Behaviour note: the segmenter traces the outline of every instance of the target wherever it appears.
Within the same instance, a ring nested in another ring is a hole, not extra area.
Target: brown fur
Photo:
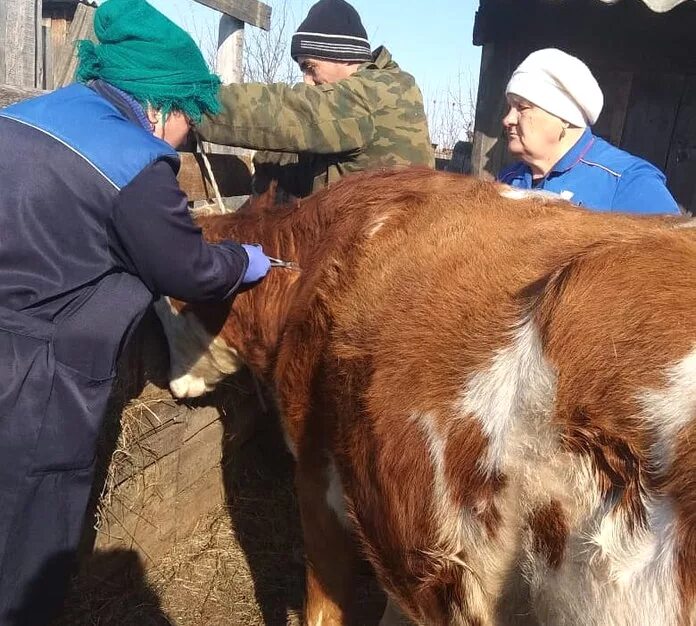
[[[568,535],[568,529],[563,510],[557,501],[552,501],[547,504],[535,510],[529,522],[529,526],[533,536],[533,544],[534,550],[545,558],[549,566],[556,569],[561,565]]]
[[[263,243],[266,253],[299,263],[302,274],[275,268],[259,287],[239,295],[231,308],[192,307],[214,333],[218,331],[276,391],[286,432],[298,453],[297,483],[310,565],[307,618],[313,624],[321,613],[332,624],[347,619],[350,566],[350,541],[357,542],[374,567],[381,583],[411,618],[426,624],[490,624],[503,619],[496,608],[497,573],[469,570],[479,546],[467,546],[442,530],[453,521],[433,486],[436,479],[425,427],[444,441],[444,473],[452,511],[469,511],[471,528],[486,546],[496,546],[526,522],[510,518],[511,476],[486,474],[479,463],[489,443],[475,416],[458,414],[454,408],[468,379],[489,365],[495,353],[509,344],[511,330],[527,317],[538,325],[544,352],[559,374],[554,420],[567,450],[590,459],[603,498],[625,512],[637,527],[646,522],[642,494],[666,493],[674,500],[679,522],[679,583],[685,613],[694,604],[696,544],[696,434],[693,422],[677,449],[677,460],[666,477],[657,477],[648,454],[653,435],[637,415],[636,391],[664,386],[663,369],[693,350],[696,334],[688,322],[696,309],[696,236],[692,229],[675,229],[673,220],[590,213],[562,203],[501,198],[498,186],[464,177],[416,169],[355,175],[286,209],[249,207],[241,214],[199,220],[210,241],[226,238]],[[527,522],[535,548],[554,569],[561,565],[568,531],[562,506],[554,501],[534,511]],[[328,458],[337,464],[352,527],[349,534],[326,504]],[[501,575],[514,575],[512,560]]]

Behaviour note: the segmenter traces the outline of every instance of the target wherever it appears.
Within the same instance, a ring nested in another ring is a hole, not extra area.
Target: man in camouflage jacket
[[[434,161],[421,93],[412,76],[401,70],[384,46],[372,52],[359,16],[353,7],[343,0],[321,0],[312,7],[292,39],[291,55],[299,64],[304,76],[304,84],[233,84],[223,87],[220,94],[224,112],[216,116],[205,118],[199,128],[200,135],[207,141],[272,152],[257,155],[257,164],[276,164],[275,173],[282,187],[294,195],[303,196],[327,185],[345,175],[370,168],[403,166],[415,164],[433,167]]]

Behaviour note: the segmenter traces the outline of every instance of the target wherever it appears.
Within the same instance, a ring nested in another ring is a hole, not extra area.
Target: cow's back
[[[332,336],[321,387],[336,399],[330,408],[338,414],[335,454],[359,535],[385,586],[410,606],[413,615],[447,620],[513,620],[520,624],[531,603],[543,623],[593,624],[641,622],[650,606],[656,624],[677,624],[692,576],[679,562],[694,526],[690,511],[675,512],[689,502],[683,473],[653,469],[654,457],[665,445],[658,399],[669,402],[668,377],[672,367],[694,379],[688,356],[696,343],[696,333],[683,323],[683,313],[696,304],[696,244],[688,231],[671,230],[663,221],[594,214],[541,201],[516,203],[500,198],[495,187],[441,178],[439,189],[426,188],[422,200],[388,206],[350,260],[350,284],[331,301]],[[681,442],[674,453],[690,468],[693,452]],[[682,429],[690,427],[690,394],[679,419]],[[616,356],[611,345],[612,332],[620,332],[622,353]],[[639,410],[642,397],[653,398],[649,412]],[[643,298],[668,283],[671,287],[659,297]],[[674,440],[686,430],[665,429]],[[671,531],[678,526],[687,529],[678,536]]]

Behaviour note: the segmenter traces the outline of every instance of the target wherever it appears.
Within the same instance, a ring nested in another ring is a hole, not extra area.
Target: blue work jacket
[[[189,214],[186,198],[175,180],[180,161],[176,152],[139,123],[138,112],[113,88],[76,84],[0,110],[0,626],[47,624],[57,609],[77,551],[95,469],[96,447],[120,351],[155,294],[171,295],[186,300],[218,300],[234,295],[248,266],[245,250],[236,243],[207,244]]]
[[[667,188],[664,175],[653,165],[642,159],[615,147],[595,135],[587,128],[576,144],[562,157],[545,177],[534,186],[530,167],[525,162],[517,162],[503,169],[498,176],[499,181],[517,188],[527,189],[536,188],[556,193],[576,204],[595,210],[623,212],[642,214],[679,214],[679,207]]]

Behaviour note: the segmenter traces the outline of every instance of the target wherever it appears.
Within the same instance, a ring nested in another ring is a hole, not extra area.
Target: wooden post
[[[6,62],[6,45],[7,27],[8,21],[7,17],[8,13],[8,5],[4,2],[0,2],[0,83],[5,83],[7,79]]]
[[[35,86],[36,74],[36,37],[37,23],[36,12],[37,4],[36,0],[0,0],[0,7],[0,61],[0,82],[22,87],[30,88]]]
[[[35,70],[34,87],[40,88],[44,88],[44,75],[45,71],[44,62],[44,36],[43,31],[42,8],[43,3],[42,0],[34,0],[35,4],[34,13],[34,22],[35,28],[34,32],[35,50]]]
[[[234,17],[224,14],[220,18],[217,56],[216,61],[216,69],[224,84],[243,82],[243,57],[244,35],[244,22]]]
[[[50,18],[49,21],[49,25],[42,26],[42,38],[44,53],[43,89],[52,90],[54,87],[54,52],[51,39],[51,35]]]
[[[72,82],[77,65],[76,42],[83,39],[96,39],[93,27],[93,23],[95,8],[83,4],[79,4],[76,9],[73,19],[68,30],[66,40],[60,54],[60,58],[55,61],[54,74],[54,84],[55,88],[66,86]]]
[[[472,156],[472,175],[490,179],[495,177],[501,166],[505,157],[506,146],[503,138],[502,118],[505,112],[505,88],[511,72],[511,55],[508,42],[485,43],[482,51],[476,112]]]

